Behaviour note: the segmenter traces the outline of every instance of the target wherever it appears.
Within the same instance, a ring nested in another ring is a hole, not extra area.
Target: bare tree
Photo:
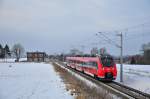
[[[144,61],[143,59],[145,65],[146,64],[150,64],[150,43],[146,44],[144,44],[142,45],[143,57]]]
[[[14,44],[13,48],[12,46],[12,51],[14,54],[16,58],[17,63],[22,56],[23,56],[25,51],[23,46],[20,44]]]

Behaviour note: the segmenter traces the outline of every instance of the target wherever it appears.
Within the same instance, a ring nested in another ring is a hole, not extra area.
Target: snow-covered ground
[[[130,65],[124,64],[123,67],[123,83],[126,85],[139,90],[150,94],[150,65]],[[117,64],[118,74],[116,81],[119,82],[120,80],[120,64]]]
[[[1,61],[0,64],[0,99],[56,99],[73,99],[74,97],[70,95],[70,93],[65,90],[65,86],[61,79],[54,70],[52,65],[43,63],[13,63],[13,59],[10,59],[9,58],[8,63]],[[130,65],[124,64],[123,67],[123,83],[126,85],[142,91],[150,94],[150,65]],[[120,66],[121,65],[117,64],[118,71],[118,75],[116,81],[119,82],[120,80]]]
[[[0,63],[0,99],[73,99],[73,96],[69,95],[71,94],[65,90],[65,86],[58,74],[54,71],[53,66],[49,64],[39,63]]]
[[[8,62],[15,62],[16,59],[14,58],[3,58],[5,59],[0,59],[0,63],[3,62],[1,63]],[[20,62],[23,61],[27,61],[27,58],[20,58],[19,60]]]

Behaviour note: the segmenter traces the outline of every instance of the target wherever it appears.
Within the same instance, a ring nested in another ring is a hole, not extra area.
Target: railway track
[[[107,85],[112,87],[113,88],[114,88],[132,97],[136,99],[150,99],[150,94],[145,93],[130,87],[124,85],[117,82],[112,81],[114,82],[110,83],[107,84]]]
[[[110,84],[110,82],[108,83],[104,82],[106,83],[100,81],[96,79],[91,77],[92,76],[87,75],[76,70],[66,66],[64,63],[60,62],[55,62],[56,65],[59,65],[71,70],[72,71],[79,74],[81,76],[82,76],[96,84],[104,87],[110,89],[110,90],[115,92],[116,93],[121,95],[125,98],[138,99],[150,99],[150,94],[145,93],[130,87],[124,85],[117,82],[112,81]]]

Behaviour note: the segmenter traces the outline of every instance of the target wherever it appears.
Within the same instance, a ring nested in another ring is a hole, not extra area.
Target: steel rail
[[[150,99],[150,94],[145,93],[136,89],[130,87],[114,81],[111,82],[113,83],[110,83],[106,84],[112,87],[117,86],[121,88],[119,89],[123,89],[121,90],[125,92],[123,93],[129,94],[127,95],[134,96],[134,98],[139,99],[143,98],[141,99],[145,98],[143,99]],[[133,95],[133,94],[134,94],[135,95]]]

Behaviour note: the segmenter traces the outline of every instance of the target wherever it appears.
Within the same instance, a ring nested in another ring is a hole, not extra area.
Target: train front
[[[112,81],[110,80],[115,80],[117,75],[117,68],[112,56],[108,55],[103,55],[105,56],[101,56],[100,61],[101,59],[101,67],[100,74],[103,75],[103,79],[105,80]]]

